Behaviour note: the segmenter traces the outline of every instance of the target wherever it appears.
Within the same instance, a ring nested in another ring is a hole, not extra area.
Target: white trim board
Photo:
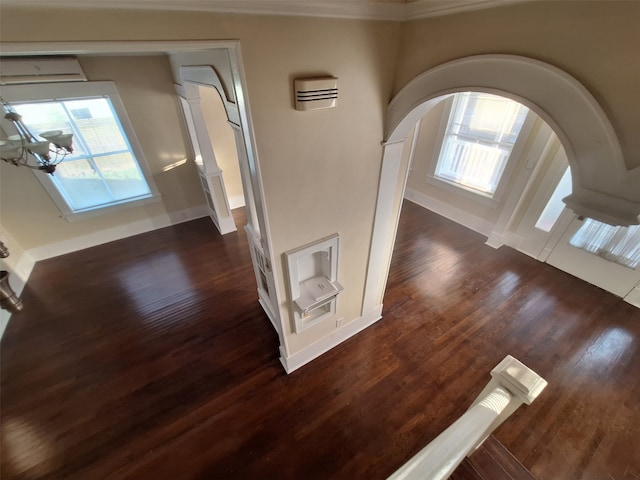
[[[626,302],[639,308],[640,308],[640,283],[633,288],[623,299]]]
[[[124,55],[131,54],[169,54],[177,52],[198,51],[212,49],[233,49],[239,46],[239,40],[203,40],[133,41],[115,41],[51,42],[3,42],[1,54],[5,56],[42,55],[81,55],[114,54]]]
[[[375,309],[382,301],[391,261],[393,249],[399,221],[399,212],[394,211],[394,201],[397,194],[402,195],[405,191],[409,164],[408,160],[404,166],[402,154],[405,141],[404,140],[398,142],[384,145],[379,185],[370,247],[361,314]],[[402,191],[398,192],[398,181],[401,175],[403,176]],[[414,144],[412,142],[410,156],[413,155]],[[393,231],[388,227],[393,224]]]
[[[287,357],[282,345],[280,348],[280,360],[286,372],[289,374],[320,356],[376,322],[382,318],[382,305],[365,315],[345,324],[333,332],[299,351]]]
[[[353,1],[309,0],[305,1],[295,0],[182,0],[178,3],[174,0],[3,0],[3,8],[14,6],[32,8],[40,7],[57,8],[106,9],[185,11],[261,15],[292,16],[373,20],[403,21],[434,17],[490,8],[524,2],[528,0],[415,0],[409,3],[402,3],[395,1]]]
[[[26,252],[36,261],[47,259],[121,239],[173,225],[208,216],[207,205],[203,204],[175,212],[167,213],[111,228],[94,232],[67,240],[30,249]]]
[[[229,200],[229,206],[231,210],[238,208],[243,207],[247,204],[245,204],[245,199],[243,195],[237,195],[239,196],[229,197],[228,202]]]
[[[493,223],[462,210],[428,196],[407,187],[404,198],[416,204],[432,211],[446,218],[473,230],[487,237],[489,236],[493,228]]]

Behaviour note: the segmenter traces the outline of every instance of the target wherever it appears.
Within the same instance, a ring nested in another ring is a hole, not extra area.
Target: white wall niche
[[[335,234],[312,243],[285,253],[288,271],[291,313],[294,319],[294,332],[298,333],[334,315],[336,310],[336,302],[337,296],[343,289],[337,279],[339,235]]]

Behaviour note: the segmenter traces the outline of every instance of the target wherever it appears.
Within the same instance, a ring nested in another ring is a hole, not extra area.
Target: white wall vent
[[[72,81],[87,81],[87,78],[76,58],[66,57],[35,58],[0,58],[0,84],[5,85],[25,83],[71,82]]]
[[[295,106],[296,110],[305,111],[335,107],[337,102],[338,93],[337,84],[337,78],[333,77],[325,77],[321,78],[316,78],[296,79],[294,83],[295,85]]]

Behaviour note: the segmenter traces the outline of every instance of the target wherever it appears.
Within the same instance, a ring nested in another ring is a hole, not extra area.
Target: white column
[[[403,164],[403,156],[404,138],[396,142],[384,144],[379,186],[372,236],[371,248],[369,257],[362,312],[363,317],[369,315],[376,310],[379,315],[382,309],[382,300],[388,275],[396,234],[400,211],[396,201],[399,195],[403,194],[407,173],[408,161]]]
[[[260,225],[257,216],[253,185],[251,183],[251,174],[249,170],[249,164],[245,144],[245,140],[240,126],[232,122],[229,122],[233,132],[241,174],[241,178],[243,190],[245,197],[245,206],[247,214],[247,219],[249,224],[254,232],[260,233]]]
[[[217,163],[210,136],[206,126],[205,116],[202,110],[198,87],[187,82],[184,86],[175,86],[178,93],[185,98],[189,106],[189,112],[185,112],[185,115],[190,114],[193,120],[192,125],[196,138],[191,140],[198,146],[194,146],[194,150],[199,151],[202,159],[202,166],[199,166],[201,180],[210,216],[220,233],[224,234],[236,231],[236,227],[229,204],[222,171]]]

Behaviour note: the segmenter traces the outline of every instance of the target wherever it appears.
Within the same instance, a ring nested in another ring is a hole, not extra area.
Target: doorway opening
[[[445,97],[419,120],[404,147],[409,150],[409,167],[404,198],[490,238],[499,227],[504,244],[623,298],[629,294],[640,279],[636,269],[640,260],[640,227],[611,226],[590,218],[583,220],[567,209],[562,199],[572,194],[571,173],[564,148],[551,128],[532,111],[518,103],[500,96],[478,92],[462,92]],[[500,228],[501,218],[509,218]]]
[[[225,188],[230,209],[234,209],[245,206],[245,200],[235,138],[227,117],[222,100],[215,89],[211,87],[199,87],[206,126],[217,162],[224,175]]]
[[[224,235],[244,226],[236,225],[232,214],[232,210],[246,205],[245,194],[238,155],[238,145],[220,94],[213,86],[195,84],[188,89],[179,88],[177,93],[189,91],[190,100],[179,95],[190,138],[195,161],[207,204],[209,215],[220,233]]]
[[[392,101],[389,106],[376,211],[363,308],[363,314],[373,311],[381,311],[401,206],[409,173],[409,163],[415,143],[413,133],[422,118],[439,104],[444,97],[458,92],[471,91],[497,94],[519,102],[535,112],[557,136],[557,146],[549,138],[540,146],[551,155],[563,145],[566,152],[566,160],[575,170],[576,174],[572,180],[572,193],[565,201],[577,215],[584,215],[611,223],[638,221],[633,202],[617,200],[620,192],[625,191],[629,175],[625,170],[620,148],[611,123],[592,95],[573,77],[551,65],[530,58],[508,55],[481,55],[451,61],[435,67],[412,80]],[[531,176],[530,172],[512,179],[512,188],[506,199],[512,208],[503,208],[489,232],[487,243],[494,247],[510,244],[513,226],[522,210],[520,200]],[[593,197],[585,185],[610,176],[618,171],[619,192],[600,181],[601,194]],[[598,159],[594,158],[595,141],[598,142]],[[610,160],[608,164],[599,161],[604,157]],[[614,202],[619,209],[609,208]]]

